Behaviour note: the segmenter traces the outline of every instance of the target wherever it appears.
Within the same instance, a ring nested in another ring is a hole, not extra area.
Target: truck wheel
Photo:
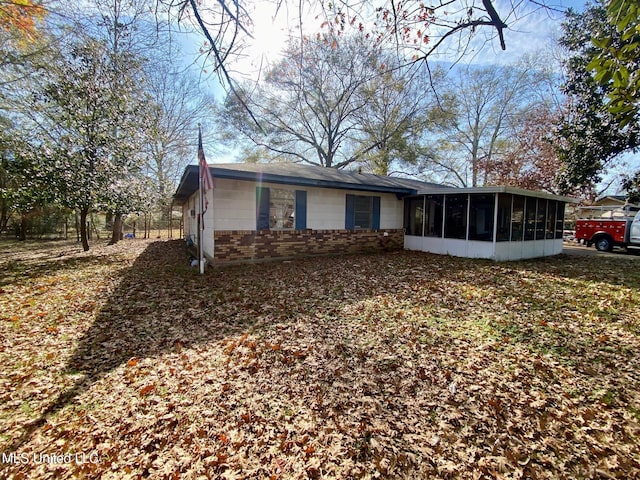
[[[595,240],[595,246],[598,251],[609,252],[613,249],[613,242],[611,238],[607,236],[602,236]]]

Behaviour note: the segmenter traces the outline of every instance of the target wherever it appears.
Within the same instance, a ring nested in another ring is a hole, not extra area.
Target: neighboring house
[[[612,196],[605,196],[598,199],[591,205],[584,205],[577,207],[578,215],[579,218],[609,218],[630,216],[634,216],[636,212],[640,210],[640,206],[628,202],[626,196],[620,196],[614,195]]]
[[[571,199],[506,187],[459,189],[405,178],[391,177],[288,163],[264,164],[214,164],[210,166],[215,188],[208,195],[208,207],[204,216],[203,248],[206,256],[215,264],[314,255],[409,249],[454,255],[502,260],[534,257],[561,253],[564,206]],[[195,242],[199,242],[198,166],[187,166],[174,196],[175,204],[182,205],[185,234]]]
[[[616,206],[621,207],[628,204],[626,196],[616,195],[610,195],[608,196],[600,197],[592,204],[595,206]]]

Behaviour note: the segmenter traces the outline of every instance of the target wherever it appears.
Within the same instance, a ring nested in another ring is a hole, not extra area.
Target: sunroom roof
[[[488,186],[484,187],[470,187],[466,188],[452,187],[444,187],[432,188],[430,187],[419,189],[417,195],[445,194],[487,194],[502,193],[554,200],[570,203],[578,203],[578,200],[570,197],[562,196],[540,191],[534,191],[508,186]]]

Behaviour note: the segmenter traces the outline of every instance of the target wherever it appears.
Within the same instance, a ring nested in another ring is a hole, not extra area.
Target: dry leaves
[[[640,475],[639,426],[640,412],[639,369],[640,273],[631,258],[562,257],[518,263],[492,263],[409,252],[308,259],[293,262],[237,266],[208,271],[204,278],[189,267],[182,242],[146,242],[135,240],[79,257],[24,256],[5,261],[0,279],[1,453],[0,476],[12,478],[378,478],[632,478]],[[40,461],[43,454],[75,454],[69,462]]]

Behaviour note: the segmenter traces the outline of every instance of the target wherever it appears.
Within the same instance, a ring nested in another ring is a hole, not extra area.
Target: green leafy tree
[[[622,184],[623,188],[627,191],[627,197],[630,203],[640,204],[640,170],[631,176],[627,176],[623,177]]]
[[[70,47],[68,54],[53,70],[53,77],[44,87],[37,98],[36,110],[45,118],[43,126],[47,133],[48,155],[51,175],[57,201],[62,205],[80,211],[80,233],[83,249],[88,251],[87,218],[90,211],[100,204],[109,204],[104,199],[109,197],[108,185],[121,179],[138,168],[136,154],[139,149],[141,96],[134,79],[117,76],[124,73],[113,68],[111,54],[100,41],[88,39],[83,42],[74,42]],[[122,213],[114,203],[114,213]]]
[[[118,167],[114,169],[110,183],[99,195],[99,203],[104,210],[113,217],[111,244],[117,243],[121,239],[123,218],[128,213],[138,209],[134,194],[128,193],[136,190],[138,176],[146,160],[143,154],[143,145],[149,143],[148,135],[152,112],[147,95],[144,91],[144,62],[141,49],[154,47],[156,43],[153,35],[149,35],[146,28],[142,28],[148,15],[147,10],[149,3],[145,0],[110,0],[96,2],[97,18],[89,18],[95,29],[95,36],[104,41],[106,68],[111,70],[111,75],[108,79],[112,99],[119,99],[111,113],[113,125],[111,151],[112,158]]]
[[[43,161],[42,149],[30,144],[21,132],[8,125],[0,137],[0,218],[2,230],[7,228],[9,217],[13,214],[18,217],[19,230],[18,235],[19,240],[26,240],[26,231],[28,219],[37,213],[43,207],[52,201],[52,193],[50,187],[50,177]]]
[[[10,137],[7,133],[9,124],[4,118],[0,117],[0,203],[0,234],[6,230],[8,223],[10,211],[10,195],[12,183],[12,177],[10,167],[10,162],[12,155],[12,151],[10,141]]]
[[[607,27],[596,31],[592,39],[597,51],[595,55],[588,65],[589,69],[595,71],[595,81],[607,88],[608,109],[619,120],[621,128],[638,121],[638,115],[640,107],[640,76],[639,72],[640,68],[640,2],[636,0],[611,0],[606,7],[606,13]],[[611,36],[610,26],[614,27],[617,35]]]
[[[602,4],[598,3],[591,6],[581,13],[570,11],[562,27],[564,31],[559,43],[568,51],[568,57],[565,63],[566,77],[562,88],[568,99],[566,111],[558,126],[555,136],[554,144],[562,164],[560,175],[560,184],[562,192],[570,192],[576,189],[590,192],[601,179],[602,172],[617,158],[623,153],[636,149],[640,140],[640,128],[637,121],[622,123],[615,113],[610,109],[611,102],[609,96],[613,91],[614,83],[604,81],[608,78],[606,73],[595,73],[592,69],[595,60],[607,54],[592,42],[595,31],[596,38],[608,37],[610,49],[622,48],[621,35],[617,28],[608,21],[607,12]]]

